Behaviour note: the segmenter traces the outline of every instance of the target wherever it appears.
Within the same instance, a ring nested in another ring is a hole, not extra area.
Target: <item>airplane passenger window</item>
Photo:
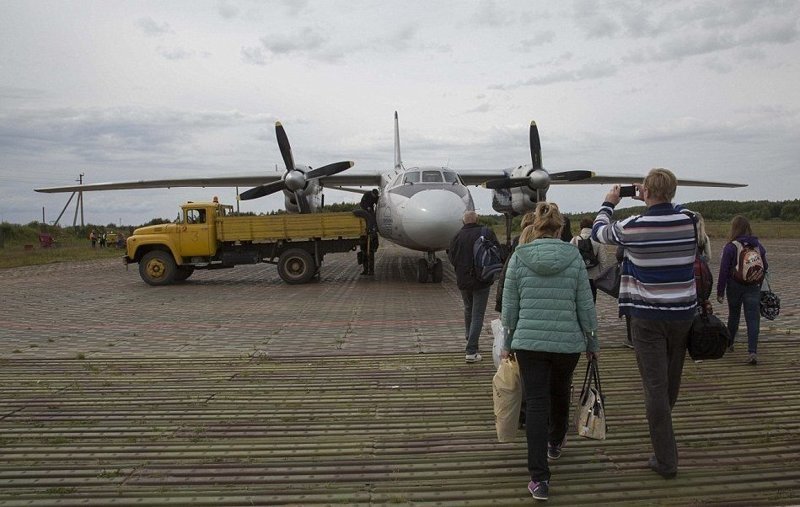
[[[423,171],[422,178],[422,182],[442,182],[442,174],[438,171]]]
[[[406,172],[403,182],[406,183],[415,183],[419,182],[419,172],[408,172],[407,174]]]
[[[445,182],[450,183],[456,183],[457,181],[457,176],[454,172],[444,171],[443,174]]]

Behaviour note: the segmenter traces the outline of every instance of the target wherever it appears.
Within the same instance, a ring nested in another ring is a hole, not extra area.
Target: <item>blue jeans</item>
[[[743,285],[729,278],[726,290],[726,295],[728,302],[729,315],[727,325],[730,336],[731,343],[733,343],[739,326],[741,310],[744,306],[744,313],[747,330],[748,340],[748,353],[757,353],[757,346],[760,327],[760,285]]]
[[[561,443],[567,434],[569,422],[570,388],[574,371],[581,354],[555,353],[524,350],[515,350],[525,394],[528,467],[531,479],[535,481],[543,481],[551,479],[547,456],[548,443]]]
[[[482,331],[485,312],[491,287],[474,290],[460,290],[464,306],[465,335],[466,343],[466,354],[476,354],[479,350],[479,338]]]

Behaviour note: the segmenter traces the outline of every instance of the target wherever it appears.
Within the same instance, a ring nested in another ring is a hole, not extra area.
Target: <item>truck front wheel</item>
[[[171,254],[161,250],[154,250],[145,254],[139,263],[139,272],[142,279],[147,283],[154,286],[167,285],[173,282],[176,276],[177,266]]]
[[[288,284],[301,284],[306,283],[312,279],[317,270],[313,257],[306,250],[295,248],[285,251],[280,255],[278,263],[278,272],[280,277]]]

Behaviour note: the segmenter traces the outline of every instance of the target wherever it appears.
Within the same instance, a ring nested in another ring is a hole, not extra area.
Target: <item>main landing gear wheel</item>
[[[141,278],[150,285],[156,286],[167,285],[173,282],[176,276],[177,268],[175,261],[170,253],[160,250],[156,250],[146,253],[139,262],[139,270]]]
[[[428,265],[426,259],[423,258],[418,260],[418,283],[427,283],[429,276],[429,272]]]
[[[293,248],[282,253],[279,258],[278,265],[278,272],[280,277],[288,284],[303,284],[309,282],[318,271],[313,258],[307,251],[297,248]]]

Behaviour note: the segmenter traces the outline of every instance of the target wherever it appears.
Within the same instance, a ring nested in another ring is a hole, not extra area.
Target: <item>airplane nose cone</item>
[[[445,190],[432,189],[418,192],[410,198],[405,207],[402,221],[404,230],[408,237],[419,246],[433,250],[442,250],[448,248],[451,240],[463,226],[462,217],[467,208],[466,203],[455,193]]]

